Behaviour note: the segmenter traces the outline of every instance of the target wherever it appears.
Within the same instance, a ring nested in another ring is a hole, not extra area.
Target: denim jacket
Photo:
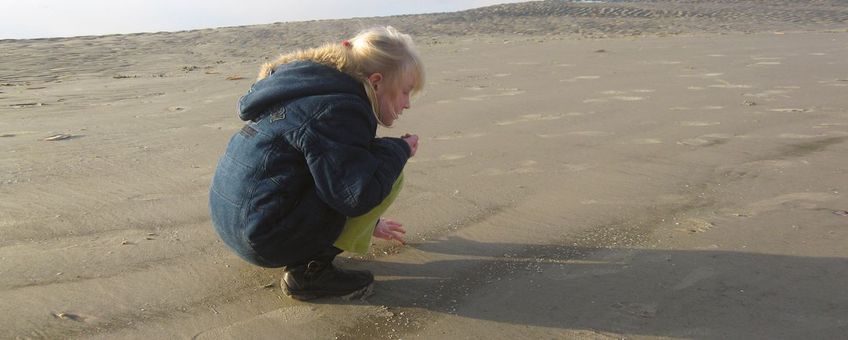
[[[271,75],[255,83],[239,101],[239,118],[249,122],[230,139],[225,153],[220,159],[212,181],[209,200],[212,222],[224,242],[243,258],[255,264],[268,267],[278,267],[300,261],[332,245],[340,233],[347,217],[363,215],[376,206],[387,196],[409,157],[410,150],[406,142],[399,138],[375,138],[377,122],[362,82],[331,67],[308,61],[297,61],[279,66]]]

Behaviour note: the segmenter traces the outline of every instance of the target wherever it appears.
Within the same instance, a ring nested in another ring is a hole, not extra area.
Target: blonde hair
[[[425,78],[423,65],[411,37],[406,34],[401,33],[391,26],[373,28],[362,31],[350,40],[334,43],[327,43],[320,47],[296,51],[282,55],[273,61],[262,65],[257,80],[261,80],[272,74],[277,67],[290,62],[303,60],[315,62],[335,68],[362,82],[378,121],[382,125],[386,126],[380,119],[379,104],[376,99],[374,88],[368,80],[370,74],[379,73],[396,89],[405,74],[412,75],[414,80],[412,94],[418,94],[423,89]]]

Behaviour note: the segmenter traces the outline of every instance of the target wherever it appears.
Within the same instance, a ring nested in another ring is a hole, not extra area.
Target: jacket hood
[[[253,84],[248,92],[239,99],[238,104],[239,116],[243,121],[255,120],[265,114],[269,107],[284,102],[299,98],[318,95],[347,93],[359,96],[368,101],[368,98],[362,83],[349,75],[341,72],[337,69],[310,61],[295,61],[278,66],[271,75]]]

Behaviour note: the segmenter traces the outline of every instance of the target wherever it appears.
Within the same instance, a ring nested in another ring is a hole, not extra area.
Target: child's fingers
[[[393,239],[394,239],[398,241],[402,244],[405,244],[405,242],[402,236],[402,235],[393,234]]]
[[[395,240],[405,245],[406,244],[403,238],[406,232],[403,225],[393,220],[384,218],[380,218],[378,225],[373,236],[390,241]]]
[[[386,239],[391,240],[396,240],[402,243],[405,243],[403,239],[403,234],[394,231],[390,231],[386,234],[388,234],[389,238]]]

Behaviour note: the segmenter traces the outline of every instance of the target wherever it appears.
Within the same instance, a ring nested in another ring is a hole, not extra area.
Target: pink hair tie
[[[343,40],[342,43],[343,46],[347,48],[351,48],[352,46],[352,45],[349,40]]]

